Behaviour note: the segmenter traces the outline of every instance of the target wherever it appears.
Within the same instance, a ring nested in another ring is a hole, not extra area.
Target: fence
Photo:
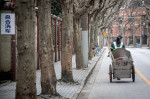
[[[54,60],[55,62],[60,61],[61,57],[62,42],[62,19],[56,16],[51,14],[51,27],[53,38],[52,36],[53,42],[54,56]],[[40,69],[39,60],[39,47],[40,49],[39,44],[39,26],[38,15],[37,18],[37,69]]]

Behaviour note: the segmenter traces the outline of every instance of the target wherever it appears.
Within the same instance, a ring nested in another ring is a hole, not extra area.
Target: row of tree
[[[41,82],[42,94],[57,95],[56,86],[57,81],[55,72],[54,68],[53,55],[53,51],[51,25],[51,0],[16,0],[15,9],[16,16],[17,34],[17,43],[18,57],[17,76],[16,95],[16,99],[36,99],[36,78],[35,57],[34,53],[35,49],[35,6],[37,2],[38,4],[39,27],[40,41],[40,56],[41,78]],[[89,59],[93,58],[92,57],[92,50],[93,45],[97,43],[95,42],[98,34],[100,37],[100,46],[102,49],[102,37],[103,39],[102,33],[110,24],[116,17],[121,6],[124,2],[124,0],[57,0],[60,2],[62,9],[62,44],[61,61],[62,73],[61,80],[67,82],[73,82],[72,67],[72,45],[73,39],[75,43],[76,59],[76,69],[83,69],[83,57],[82,42],[80,28],[82,27],[80,23],[83,19],[88,22],[82,22],[83,25],[87,25],[83,23],[87,23],[88,34],[88,38],[89,54]]]

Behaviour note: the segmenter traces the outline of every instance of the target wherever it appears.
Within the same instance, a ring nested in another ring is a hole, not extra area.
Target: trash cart
[[[114,58],[112,61],[112,64],[110,64],[109,69],[109,74],[110,82],[112,82],[112,79],[116,79],[127,78],[132,78],[133,83],[135,80],[135,71],[133,63],[132,57],[129,51],[126,50],[121,48],[119,48],[117,49],[113,51],[112,50],[112,54]]]

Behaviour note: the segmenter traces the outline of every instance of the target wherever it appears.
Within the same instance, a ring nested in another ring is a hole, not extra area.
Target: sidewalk
[[[71,98],[76,99],[76,98],[82,89],[88,77],[97,63],[101,56],[102,55],[93,57],[93,59],[89,61],[88,68],[87,68],[83,70],[76,70],[75,55],[73,55],[72,60],[73,73],[73,77],[75,82],[79,82],[77,83],[73,83],[73,84],[71,83],[57,82],[57,87],[56,85],[57,91],[61,96],[62,96],[66,98]],[[1,86],[0,88],[0,99],[15,99],[15,92],[16,86],[16,82],[12,82],[4,86]],[[37,77],[36,81],[37,95],[39,95],[41,92],[40,77],[41,73],[40,70],[37,70],[36,73]],[[54,65],[57,79],[61,79],[61,63],[59,60],[57,63],[56,61]],[[38,98],[39,99],[44,99],[47,97],[38,96]],[[104,49],[103,48],[101,52],[103,53]],[[55,97],[50,97],[53,98]],[[47,98],[49,98],[48,96]]]

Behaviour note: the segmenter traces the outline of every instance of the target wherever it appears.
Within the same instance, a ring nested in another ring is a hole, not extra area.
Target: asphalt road
[[[110,57],[107,57],[108,53],[108,50],[106,50],[100,61],[98,63],[93,72],[89,78],[85,86],[78,97],[78,99],[150,99],[150,85],[147,84],[148,83],[150,84],[150,49],[142,48],[127,48],[131,53],[132,57],[134,61],[134,64],[138,71],[141,73],[142,77],[139,76],[139,73],[136,73],[135,76],[135,82],[132,82],[132,79],[130,78],[123,79],[119,80],[113,79],[113,81],[111,84],[109,81],[109,74],[108,76],[109,65],[111,64],[111,60]],[[145,81],[143,79],[144,77]]]

